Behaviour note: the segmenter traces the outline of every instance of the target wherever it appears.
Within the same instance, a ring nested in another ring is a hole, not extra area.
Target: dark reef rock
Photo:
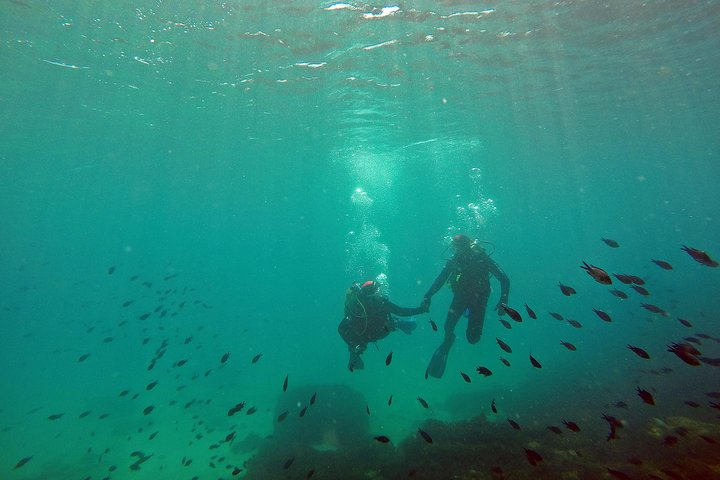
[[[369,435],[369,422],[367,416],[360,413],[365,411],[366,399],[360,392],[344,385],[311,385],[292,388],[281,396],[275,410],[275,424],[271,444],[287,446],[297,445],[310,446],[320,450],[333,450],[365,441]],[[277,419],[286,411],[288,415],[279,423]],[[314,404],[310,405],[312,395],[316,395]],[[299,413],[307,406],[302,418]]]

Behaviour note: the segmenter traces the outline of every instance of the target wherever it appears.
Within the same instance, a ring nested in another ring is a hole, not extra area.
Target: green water
[[[291,386],[342,384],[360,391],[370,409],[369,435],[387,434],[398,445],[428,419],[451,421],[486,414],[488,422],[557,423],[569,413],[585,416],[605,439],[600,415],[621,399],[632,405],[636,425],[676,416],[718,424],[706,393],[718,390],[720,375],[710,363],[692,368],[667,351],[667,344],[701,332],[710,336],[699,347],[705,357],[718,358],[718,269],[701,266],[680,249],[685,244],[720,258],[719,204],[720,8],[715,1],[410,2],[399,5],[337,4],[307,1],[117,2],[7,0],[0,3],[0,216],[3,225],[0,237],[0,478],[231,478],[227,465],[243,466],[257,451],[228,443],[209,449],[233,430],[251,446],[272,433],[285,375]],[[441,338],[427,320],[442,326],[451,294],[441,291],[411,337],[396,332],[367,351],[365,371],[347,372],[347,349],[336,332],[349,283],[386,274],[390,298],[404,306],[415,306],[442,267],[450,235],[462,231],[480,239],[511,279],[510,304],[524,313],[525,302],[539,314],[506,331],[489,307],[480,344],[465,343],[463,320],[443,380],[424,380],[426,364]],[[652,296],[645,298],[616,281],[631,298],[620,301],[578,268],[583,261],[643,277]],[[259,408],[256,414],[227,417],[227,410],[242,400]],[[277,478],[306,478],[298,457],[294,467],[278,466]],[[634,391],[640,385],[653,391],[658,405],[645,408]],[[550,310],[584,324],[579,330],[549,317]],[[644,347],[653,357],[644,362],[626,348],[627,343]],[[130,469],[136,449],[151,457],[136,471]],[[565,298],[556,286],[559,281],[575,287],[579,294]],[[640,302],[661,306],[670,316],[652,315]],[[514,345],[510,356],[498,350],[496,336]],[[472,373],[479,364],[496,372],[486,379]],[[599,321],[592,307],[611,313],[613,323]],[[665,272],[649,260],[668,260],[675,268]],[[525,430],[518,433],[526,447],[538,439]],[[532,369],[527,354],[542,360],[543,369]],[[148,364],[163,347],[166,352],[151,371]],[[347,417],[368,416],[364,409],[347,409]],[[501,409],[499,418],[488,411],[494,397]],[[578,345],[576,353],[561,347],[560,339]],[[519,449],[517,468],[531,469]],[[690,398],[702,405],[694,411],[682,403]],[[617,250],[602,243],[602,237],[619,241]],[[501,353],[512,361],[509,369],[496,360]],[[418,395],[431,403],[427,411],[417,404]],[[330,436],[318,448],[333,448]],[[467,385],[458,372],[473,374]]]

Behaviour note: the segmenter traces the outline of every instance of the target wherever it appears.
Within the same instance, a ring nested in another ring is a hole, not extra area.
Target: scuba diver
[[[448,261],[423,298],[422,307],[429,309],[432,296],[447,282],[453,291],[453,298],[448,311],[444,327],[445,335],[442,343],[435,352],[425,374],[440,379],[444,374],[448,353],[455,340],[454,330],[463,313],[467,311],[468,323],[466,334],[469,343],[474,344],[480,341],[486,309],[490,293],[490,273],[500,282],[501,290],[500,300],[495,308],[500,315],[504,314],[500,304],[507,304],[510,286],[508,277],[477,243],[464,234],[456,234],[452,239],[454,254]]]
[[[338,328],[339,334],[348,345],[350,356],[348,367],[350,371],[364,368],[364,363],[360,356],[365,350],[368,343],[384,338],[391,332],[398,328],[409,335],[416,327],[415,320],[403,321],[396,319],[393,315],[405,317],[422,313],[426,311],[425,307],[406,308],[396,305],[380,292],[380,286],[378,282],[368,280],[361,285],[356,282],[347,290],[345,301],[345,316]]]

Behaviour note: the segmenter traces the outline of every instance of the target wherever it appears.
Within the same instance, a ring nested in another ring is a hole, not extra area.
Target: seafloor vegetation
[[[716,426],[683,417],[671,417],[664,420],[653,418],[643,425],[630,428],[618,426],[616,438],[607,440],[611,426],[604,432],[597,428],[575,432],[563,426],[557,434],[544,425],[523,425],[520,431],[508,426],[507,422],[488,422],[482,416],[470,420],[448,423],[429,419],[420,428],[430,435],[431,444],[420,434],[403,440],[398,444],[379,442],[370,436],[336,449],[317,449],[307,444],[295,444],[289,452],[287,444],[281,445],[269,438],[246,464],[245,478],[255,479],[288,478],[326,478],[352,480],[413,478],[418,479],[588,479],[592,478],[645,479],[701,479],[720,478],[720,445]]]

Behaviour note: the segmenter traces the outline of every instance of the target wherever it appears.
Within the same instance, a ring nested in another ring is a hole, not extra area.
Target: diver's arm
[[[445,284],[452,273],[454,269],[454,263],[452,259],[449,259],[446,263],[443,269],[437,277],[424,296],[427,301]]]
[[[387,300],[388,313],[396,315],[402,317],[417,315],[425,312],[424,306],[414,307],[401,307]]]
[[[501,288],[500,302],[507,304],[509,293],[510,288],[510,284],[509,279],[503,270],[491,259],[489,259],[489,269],[492,274],[497,278],[500,284]]]

